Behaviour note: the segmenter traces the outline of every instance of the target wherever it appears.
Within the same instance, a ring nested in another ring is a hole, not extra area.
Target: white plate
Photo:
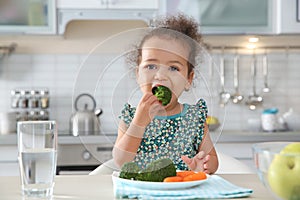
[[[143,181],[131,180],[127,179],[119,178],[119,172],[113,172],[112,177],[113,181],[116,183],[121,183],[130,186],[142,189],[164,190],[181,189],[188,188],[192,187],[197,186],[207,181],[209,177],[209,175],[207,175],[207,178],[203,180],[196,181],[180,182],[155,182]]]

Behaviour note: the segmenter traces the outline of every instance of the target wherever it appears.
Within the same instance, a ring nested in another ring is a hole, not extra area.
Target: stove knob
[[[87,151],[84,151],[82,155],[83,159],[85,160],[89,160],[91,157],[91,153]]]

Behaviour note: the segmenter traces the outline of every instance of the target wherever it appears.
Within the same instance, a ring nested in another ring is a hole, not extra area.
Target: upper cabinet
[[[280,29],[282,34],[291,34],[300,33],[300,0],[280,0],[280,6],[279,6],[282,10],[280,17],[280,24],[279,22]]]
[[[24,1],[16,0],[0,0],[0,34],[63,34],[68,23],[73,20],[142,20],[149,23],[157,14],[172,14],[178,12],[183,12],[194,17],[201,25],[202,34],[291,34],[300,33],[300,0],[28,0]]]
[[[84,0],[86,1],[78,0],[57,0],[57,7],[60,9],[98,9],[96,8],[105,9],[158,9],[158,0]]]
[[[182,0],[175,1],[173,0],[166,0],[166,13],[183,12],[192,15],[200,23],[203,34],[271,34],[278,33],[278,14],[277,10],[278,4],[278,0],[188,0],[190,1]]]
[[[58,16],[58,33],[63,34],[68,23],[73,20],[142,20],[148,22],[158,13],[159,8],[159,4],[158,0],[84,0],[86,1],[78,0],[57,0]]]
[[[51,0],[28,0],[24,1],[16,0],[0,0],[0,33],[5,34],[52,34],[56,33],[56,8],[55,1]]]

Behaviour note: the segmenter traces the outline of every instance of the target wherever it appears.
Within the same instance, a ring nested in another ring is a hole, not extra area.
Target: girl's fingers
[[[206,155],[204,159],[204,163],[208,162],[210,158],[210,155]]]
[[[145,93],[145,94],[142,99],[142,102],[146,103],[145,104],[150,106],[156,104],[160,105],[160,103],[157,98],[156,96],[155,96],[151,93]]]
[[[204,169],[208,169],[208,165],[205,163],[203,166]]]
[[[182,157],[181,155],[181,159],[187,164],[191,171],[192,169],[193,171],[196,170],[197,163],[196,163],[194,158],[190,159],[192,158],[188,158],[188,157],[183,155]]]
[[[195,161],[194,163],[194,159],[190,159],[189,157],[183,155],[182,157],[181,155],[181,158],[188,166],[191,170],[194,170],[196,166]]]
[[[182,155],[181,158],[188,166],[192,161],[192,159],[191,159],[186,156]]]
[[[189,170],[198,171],[203,171],[207,170],[208,166],[206,163],[209,158],[208,156],[205,156],[205,152],[203,151],[201,151],[192,158],[190,158],[186,156],[182,155],[181,158],[188,166],[191,169]]]
[[[148,101],[151,97],[155,96],[153,94],[148,92],[149,93],[145,93],[142,98],[142,101]]]
[[[202,160],[205,156],[205,152],[203,151],[199,151],[201,152],[198,152],[196,156],[195,156],[198,160]]]

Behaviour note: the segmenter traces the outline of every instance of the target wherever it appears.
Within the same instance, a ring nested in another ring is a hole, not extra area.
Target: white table
[[[56,176],[55,181],[54,196],[53,200],[110,200],[114,199],[113,191],[113,187],[112,180],[110,175],[96,175],[92,176],[86,175],[78,175],[74,176],[68,175],[59,175],[61,176]],[[227,174],[225,175],[219,175],[227,180],[239,186],[253,189],[254,193],[247,199],[264,200],[273,199],[269,193],[264,187],[259,180],[256,174]],[[0,177],[0,200],[22,200],[22,197],[20,189],[20,181],[19,177],[12,176],[14,177]],[[243,200],[247,200],[244,197]]]

